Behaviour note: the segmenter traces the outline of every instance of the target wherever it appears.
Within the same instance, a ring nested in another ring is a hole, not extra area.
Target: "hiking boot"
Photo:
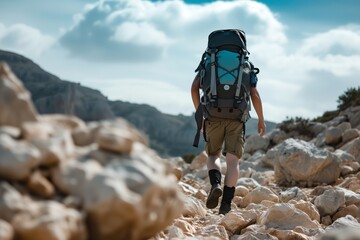
[[[235,191],[235,187],[232,187],[224,186],[223,197],[221,203],[221,205],[219,209],[219,214],[224,214],[224,215],[228,213],[231,209],[231,203],[234,196]]]
[[[221,182],[221,172],[215,169],[212,169],[208,172],[211,185],[212,186],[207,199],[206,203],[206,207],[210,209],[216,208],[218,204],[220,196],[222,195]]]
[[[215,184],[213,185],[212,185],[211,189],[208,195],[208,197],[206,203],[206,207],[210,209],[216,208],[218,205],[219,199],[222,194],[221,184]]]
[[[224,214],[224,215],[228,213],[231,209],[231,203],[223,202],[222,201],[219,209],[219,214]]]

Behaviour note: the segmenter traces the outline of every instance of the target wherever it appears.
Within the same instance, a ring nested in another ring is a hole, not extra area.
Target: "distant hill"
[[[152,106],[145,104],[137,104],[121,101],[109,101],[100,91],[89,88],[73,82],[63,80],[45,71],[31,60],[15,53],[0,50],[0,61],[4,61],[8,63],[13,71],[31,93],[33,102],[40,114],[61,113],[77,116],[85,121],[95,121],[117,117],[123,117],[145,133],[149,138],[151,147],[164,156],[177,156],[200,152],[203,148],[204,144],[202,141],[198,149],[191,146],[196,129],[194,116],[172,115],[162,113]],[[250,119],[246,127],[247,135],[255,134],[257,131],[257,119]],[[268,131],[272,130],[276,124],[272,122],[266,122]]]

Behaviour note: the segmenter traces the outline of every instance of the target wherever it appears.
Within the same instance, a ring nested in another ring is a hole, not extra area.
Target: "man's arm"
[[[191,93],[192,99],[195,109],[197,109],[199,107],[200,103],[200,95],[199,91],[200,87],[200,79],[198,75],[199,74],[197,74],[194,79],[191,88]]]
[[[266,132],[266,126],[264,120],[262,107],[262,103],[259,92],[257,91],[256,87],[251,87],[250,89],[250,93],[253,106],[254,107],[259,119],[258,124],[258,132],[262,137]]]

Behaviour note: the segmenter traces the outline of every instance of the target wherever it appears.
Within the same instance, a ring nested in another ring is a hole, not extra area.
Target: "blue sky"
[[[190,96],[190,87],[198,61],[206,46],[207,36],[212,30],[223,28],[239,28],[246,31],[251,60],[261,69],[258,87],[263,100],[265,118],[274,121],[282,121],[287,116],[299,116],[311,118],[321,115],[324,111],[336,109],[336,98],[349,87],[360,86],[360,1],[354,0],[339,1],[335,0],[277,0],[253,1],[241,0],[211,1],[177,0],[169,1],[131,0],[100,0],[96,1],[82,0],[47,1],[39,0],[0,0],[0,49],[16,52],[32,59],[46,70],[66,80],[79,82],[83,85],[98,89],[109,98],[153,105],[165,113],[189,115],[194,111]]]

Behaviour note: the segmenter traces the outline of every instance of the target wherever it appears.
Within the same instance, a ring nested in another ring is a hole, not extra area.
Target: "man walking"
[[[243,153],[245,123],[249,117],[248,112],[250,109],[250,98],[258,117],[258,132],[262,137],[266,131],[264,120],[260,95],[256,87],[257,83],[257,73],[260,71],[252,65],[248,60],[247,55],[245,33],[240,30],[229,29],[231,30],[221,30],[215,31],[209,35],[209,41],[207,50],[204,54],[197,70],[198,72],[192,84],[191,93],[194,106],[197,111],[198,134],[200,130],[204,131],[204,137],[206,141],[206,151],[208,155],[207,165],[211,188],[206,203],[207,208],[212,209],[218,206],[219,198],[222,197],[219,214],[227,214],[231,209],[231,203],[234,196],[235,188],[239,175],[238,163]],[[221,187],[221,178],[220,159],[223,143],[226,154],[226,162],[227,168],[223,191]],[[201,89],[204,96],[200,97],[199,89]],[[197,146],[198,139],[194,141],[194,146]]]

